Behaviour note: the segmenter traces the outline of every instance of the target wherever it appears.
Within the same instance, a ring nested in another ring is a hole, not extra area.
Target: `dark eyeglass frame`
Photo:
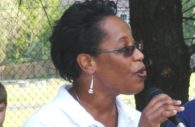
[[[134,42],[133,45],[127,46],[129,45],[125,45],[124,47],[117,49],[102,50],[100,50],[98,51],[99,55],[101,53],[120,53],[125,55],[123,56],[130,56],[134,53],[135,49],[137,49],[142,52],[143,50],[143,41],[136,41],[138,42]]]

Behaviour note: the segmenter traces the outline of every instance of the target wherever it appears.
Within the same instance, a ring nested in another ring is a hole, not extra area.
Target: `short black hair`
[[[101,41],[105,35],[105,33],[100,29],[100,25],[98,23],[104,19],[105,17],[112,16],[116,16],[117,11],[117,7],[115,3],[113,1],[107,0],[86,0],[85,2],[79,3],[75,3],[66,10],[62,16],[56,23],[54,27],[53,33],[50,39],[51,45],[51,54],[52,60],[55,66],[59,72],[62,78],[71,82],[77,79],[80,75],[81,70],[76,60],[78,54],[83,53],[87,53],[91,55],[96,56],[98,47],[100,45]]]
[[[0,103],[5,103],[3,104],[7,105],[7,92],[5,88],[1,82],[0,84]]]

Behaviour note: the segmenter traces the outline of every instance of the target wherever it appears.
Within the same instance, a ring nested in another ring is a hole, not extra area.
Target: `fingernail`
[[[179,100],[177,100],[177,104],[179,105],[183,103]]]
[[[185,110],[185,107],[182,106],[181,108],[180,106],[180,110],[183,111]]]
[[[177,114],[177,110],[173,110],[173,113],[176,114]]]

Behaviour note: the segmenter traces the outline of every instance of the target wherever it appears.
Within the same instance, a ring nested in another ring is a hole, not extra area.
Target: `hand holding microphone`
[[[177,112],[183,111],[184,109],[185,108],[181,106],[181,101],[175,100],[172,99],[172,98],[165,94],[159,89],[155,88],[150,88],[152,89],[147,90],[145,94],[147,105],[142,112],[141,119],[140,117],[139,127],[160,127],[160,124],[164,122],[169,119],[177,126],[175,127],[185,127],[185,125],[184,125],[180,122],[179,121],[176,116]]]

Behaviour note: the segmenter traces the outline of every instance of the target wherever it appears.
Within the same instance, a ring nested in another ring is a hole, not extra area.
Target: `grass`
[[[22,127],[23,124],[30,115],[42,105],[46,103],[55,96],[60,86],[65,83],[64,81],[57,79],[46,79],[48,80],[42,79],[44,80],[28,80],[22,83],[23,82],[6,83],[6,88],[8,92],[8,107],[6,115],[6,119],[4,125],[4,127]],[[189,100],[195,98],[195,74],[194,72],[191,76],[190,83],[189,96]],[[121,95],[122,98],[126,103],[131,105],[135,107],[135,101],[133,96]]]

